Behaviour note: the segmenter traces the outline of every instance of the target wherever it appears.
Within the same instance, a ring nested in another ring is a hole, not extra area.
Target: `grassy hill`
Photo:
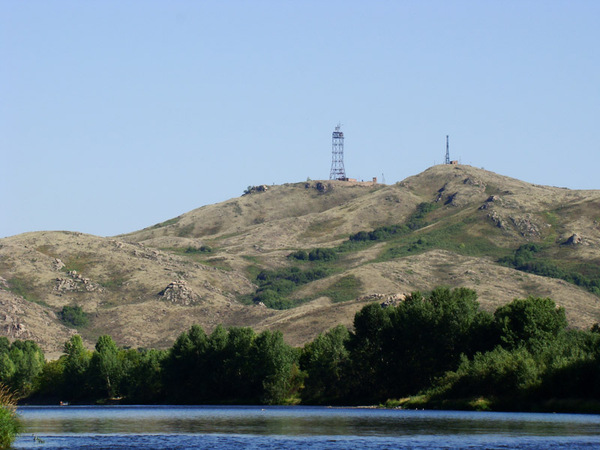
[[[219,204],[205,206],[167,221],[127,235],[105,238],[69,232],[28,233],[0,240],[0,303],[15,312],[0,315],[0,326],[8,336],[37,339],[47,351],[58,352],[67,335],[75,331],[72,324],[60,319],[63,306],[80,306],[89,322],[78,330],[90,344],[101,334],[110,333],[120,345],[167,347],[178,334],[195,322],[210,330],[219,323],[282,330],[290,343],[299,345],[338,323],[350,324],[356,310],[368,302],[400,298],[403,293],[428,290],[438,285],[471,287],[478,292],[482,305],[490,310],[519,296],[549,296],[566,308],[571,325],[586,328],[599,321],[600,267],[600,191],[578,191],[530,184],[465,165],[439,165],[391,186],[331,181],[314,181],[249,189],[245,195]]]

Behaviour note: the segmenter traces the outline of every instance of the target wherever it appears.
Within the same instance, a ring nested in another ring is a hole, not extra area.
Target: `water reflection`
[[[340,408],[296,407],[168,407],[133,407],[127,406],[87,407],[70,406],[66,407],[19,407],[25,428],[24,433],[38,434],[217,434],[304,436],[382,436],[485,435],[536,436],[600,436],[600,415],[540,414],[456,412],[436,411],[416,411]]]

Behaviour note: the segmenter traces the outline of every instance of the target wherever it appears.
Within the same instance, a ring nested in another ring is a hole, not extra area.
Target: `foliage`
[[[77,335],[73,335],[64,345],[64,360],[63,385],[59,387],[64,398],[68,400],[77,400],[82,398],[89,393],[88,370],[90,364],[91,354],[84,346],[81,336]]]
[[[533,352],[538,352],[546,345],[551,342],[566,328],[567,324],[564,308],[559,308],[550,298],[539,298],[529,297],[525,299],[516,299],[509,304],[498,308],[494,314],[495,321],[499,327],[501,344],[509,349],[515,349],[522,346]]]
[[[293,259],[304,261],[322,261],[326,262],[333,261],[337,260],[338,256],[335,250],[331,248],[316,248],[308,252],[301,250],[292,253],[288,255],[288,258]]]
[[[225,402],[250,403],[281,403],[298,387],[294,385],[293,369],[297,364],[297,354],[284,342],[281,333],[266,331],[256,335],[252,329],[234,327],[227,330],[219,325],[208,337],[200,327],[194,326],[189,331],[180,335],[175,342],[164,363],[164,384],[169,401],[188,403]]]
[[[303,348],[300,358],[300,365],[306,374],[302,396],[304,402],[322,404],[338,402],[349,394],[345,391],[349,383],[346,377],[350,356],[347,346],[350,335],[349,331],[345,326],[339,325],[328,332],[320,335]]]
[[[95,393],[95,397],[100,398],[115,398],[119,393],[119,387],[120,381],[123,375],[122,370],[123,365],[119,355],[119,350],[113,340],[110,336],[105,335],[99,337],[95,347],[95,351],[92,355],[89,367],[90,375],[88,378],[91,390]]]
[[[396,235],[403,235],[423,227],[426,223],[425,220],[428,213],[436,209],[437,205],[436,203],[428,203],[424,202],[417,205],[416,211],[408,218],[405,224],[385,226],[377,228],[370,232],[362,231],[350,236],[349,241],[380,241],[387,240]]]
[[[65,345],[64,354],[59,360],[45,363],[40,350],[30,341],[12,343],[0,337],[0,381],[35,395],[39,398],[79,401],[101,401],[119,397],[123,403],[255,403],[276,404],[291,403],[332,404],[385,403],[389,405],[455,407],[482,409],[530,408],[548,401],[566,408],[576,398],[600,402],[600,326],[588,331],[567,330],[564,310],[547,298],[516,299],[491,314],[480,310],[475,291],[468,289],[437,288],[428,293],[414,292],[396,306],[383,307],[376,303],[367,305],[355,314],[353,332],[342,325],[320,335],[301,349],[295,349],[286,344],[281,333],[267,331],[257,334],[250,328],[217,326],[208,336],[197,324],[180,335],[168,351],[119,348],[109,336],[100,336],[93,352],[86,350],[80,336],[74,335]],[[272,273],[264,273],[264,281],[281,280]],[[291,272],[300,278],[304,272]]]
[[[21,430],[21,425],[16,414],[16,398],[9,388],[4,385],[0,384],[0,449],[9,449]]]
[[[207,245],[203,245],[199,247],[195,247],[189,246],[185,249],[185,253],[187,254],[200,253],[213,253],[213,249],[209,246]]]
[[[352,379],[357,383],[353,391],[361,397],[372,397],[377,400],[408,395],[426,387],[437,377],[456,366],[461,354],[471,354],[480,349],[487,349],[493,340],[490,331],[491,321],[488,314],[479,310],[475,292],[464,288],[456,289],[438,288],[427,297],[417,292],[412,294],[395,308],[382,308],[376,304],[367,306],[357,313],[354,323],[355,331],[350,340],[351,355],[354,365]],[[388,378],[396,380],[393,384],[387,383]]]
[[[439,206],[435,203],[422,203],[417,206],[415,211],[404,224],[379,227],[370,232],[364,231],[351,235],[347,241],[334,248],[316,248],[309,251],[303,250],[294,251],[288,255],[288,259],[299,261],[308,261],[325,264],[335,262],[341,253],[357,250],[371,243],[378,241],[388,240],[394,237],[405,235],[426,225],[426,216]],[[333,270],[320,267],[313,268],[302,271],[297,267],[275,270],[264,270],[257,275],[256,281],[259,286],[253,298],[254,303],[262,302],[265,306],[275,309],[285,309],[297,306],[302,300],[293,300],[289,299],[290,294],[301,285],[329,276]],[[357,291],[358,283],[356,279],[348,278],[342,282],[339,293],[334,291],[335,287],[328,289],[327,293],[322,293],[337,301],[344,301],[353,298]]]
[[[498,259],[499,263],[516,269],[522,271],[542,276],[562,279],[568,282],[581,287],[595,294],[600,296],[600,268],[591,265],[568,267],[562,267],[556,262],[543,256],[544,250],[542,246],[535,244],[524,244],[514,251],[513,255]]]
[[[42,371],[45,360],[43,352],[36,343],[30,340],[25,341],[15,340],[11,345],[6,337],[0,337],[0,383],[5,385],[20,396],[25,397],[32,393],[36,376]]]
[[[59,316],[62,322],[69,326],[76,327],[85,327],[88,323],[88,316],[79,305],[71,306],[65,305],[59,313]]]
[[[286,297],[301,285],[326,277],[331,273],[330,269],[323,268],[319,267],[303,270],[297,267],[292,267],[275,270],[262,270],[256,277],[256,281],[259,286],[253,300],[255,303],[262,302],[268,307],[275,309],[286,309],[297,305]]]

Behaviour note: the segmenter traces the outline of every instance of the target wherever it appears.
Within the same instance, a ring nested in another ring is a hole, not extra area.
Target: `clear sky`
[[[39,230],[69,230],[108,236],[144,228],[204,205],[239,196],[248,185],[281,183],[328,178],[331,164],[331,133],[339,121],[345,134],[345,166],[348,177],[366,179],[383,174],[389,185],[444,161],[446,134],[450,135],[451,159],[530,182],[579,189],[600,189],[600,0],[377,1],[325,0],[183,1],[179,0],[35,1],[0,0],[0,237]]]

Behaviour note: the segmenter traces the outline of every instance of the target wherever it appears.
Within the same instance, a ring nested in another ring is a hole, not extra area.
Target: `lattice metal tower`
[[[342,124],[338,124],[335,128],[335,130],[332,134],[332,163],[330,173],[330,180],[342,180],[346,179],[346,176],[344,166],[344,134],[340,130]]]
[[[445,164],[449,164],[451,163],[450,159],[449,150],[449,137],[447,134],[446,139],[446,151],[445,160]]]

